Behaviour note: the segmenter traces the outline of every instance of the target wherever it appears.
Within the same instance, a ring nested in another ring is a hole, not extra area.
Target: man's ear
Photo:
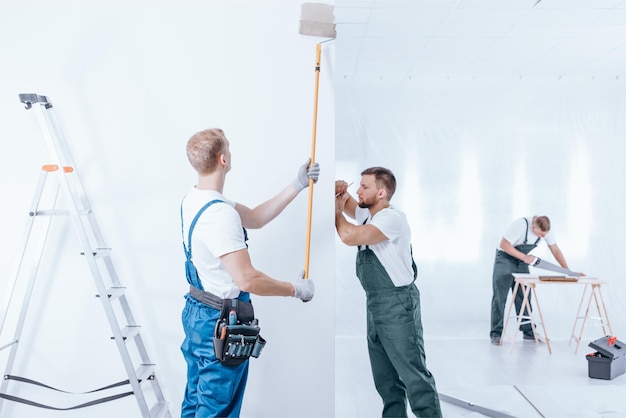
[[[387,194],[387,193],[386,189],[382,188],[378,191],[377,196],[381,199],[385,199]]]
[[[228,163],[227,162],[224,154],[221,154],[219,160],[220,164],[224,165]]]

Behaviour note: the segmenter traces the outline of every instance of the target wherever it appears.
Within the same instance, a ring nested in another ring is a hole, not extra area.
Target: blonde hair
[[[226,146],[226,138],[223,131],[217,128],[211,128],[195,133],[187,142],[186,150],[188,159],[193,168],[200,174],[209,174],[217,168],[219,157],[224,153]]]

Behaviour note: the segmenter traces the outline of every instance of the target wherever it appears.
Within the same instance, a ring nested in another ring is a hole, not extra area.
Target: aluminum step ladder
[[[135,322],[122,285],[117,275],[110,256],[110,250],[105,243],[72,158],[54,113],[53,106],[46,96],[34,94],[20,94],[19,98],[26,108],[35,111],[52,163],[43,166],[28,218],[25,234],[23,250],[16,268],[10,304],[26,258],[34,252],[35,262],[28,273],[28,281],[24,289],[24,299],[15,323],[14,338],[0,350],[10,349],[3,380],[0,388],[0,416],[3,402],[12,397],[6,393],[17,352],[37,274],[48,236],[50,224],[53,217],[61,216],[70,217],[80,241],[81,255],[86,261],[96,286],[98,297],[103,307],[125,369],[142,417],[171,417],[169,410],[155,372],[155,364],[151,362],[140,333],[140,326]],[[39,218],[43,238],[39,239],[37,249],[29,245],[33,226]],[[39,207],[42,197],[48,183],[52,187],[52,208],[43,210]],[[66,197],[68,210],[56,209],[59,193]],[[0,324],[1,335],[7,318],[6,314]],[[152,391],[146,386],[150,382]]]

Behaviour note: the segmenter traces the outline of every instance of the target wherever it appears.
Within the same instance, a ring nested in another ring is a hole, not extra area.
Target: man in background
[[[493,271],[492,282],[493,293],[491,308],[491,328],[490,335],[492,344],[500,344],[503,327],[504,311],[508,292],[514,288],[514,280],[513,273],[529,273],[529,265],[534,263],[536,257],[529,254],[537,246],[540,241],[544,239],[557,262],[565,269],[569,269],[564,256],[557,244],[554,234],[550,232],[551,225],[548,216],[533,216],[517,219],[511,224],[501,240],[496,252]],[[527,321],[520,326],[524,340],[536,340],[530,321]],[[519,316],[523,300],[522,292],[518,291],[515,300],[516,311]],[[530,313],[525,311],[523,316],[530,317]],[[530,305],[530,293],[528,301]]]

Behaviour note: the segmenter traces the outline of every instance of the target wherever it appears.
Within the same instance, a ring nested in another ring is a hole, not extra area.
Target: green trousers
[[[415,285],[396,287],[372,250],[368,248],[357,253],[357,275],[367,295],[367,339],[371,368],[376,388],[383,401],[382,417],[407,417],[407,397],[413,414],[418,417],[441,417],[442,415],[434,378],[426,366],[421,319],[419,291]]]
[[[529,273],[529,268],[527,264],[510,256],[502,251],[497,251],[496,253],[493,271],[492,284],[493,293],[491,307],[491,326],[490,337],[496,337],[501,336],[503,330],[504,312],[508,293],[513,290],[515,283],[512,273]],[[522,306],[523,298],[522,290],[518,289],[515,300],[516,313],[519,315]],[[521,331],[526,334],[532,335],[532,327],[530,323],[521,325]],[[523,316],[530,316],[526,309]],[[530,302],[530,293],[529,295],[529,304]]]

